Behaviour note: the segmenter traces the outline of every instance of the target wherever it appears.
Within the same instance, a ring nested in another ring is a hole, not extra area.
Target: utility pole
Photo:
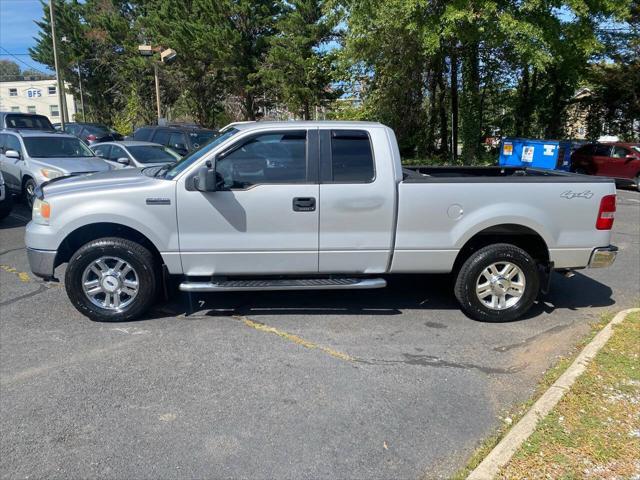
[[[78,60],[78,70],[79,90],[81,103],[82,113],[83,122],[86,122],[86,117],[84,99],[83,95],[82,82],[80,67],[80,63]]]
[[[59,108],[59,112],[61,116],[61,127],[63,131],[67,122],[66,113],[67,112],[66,105],[66,97],[64,89],[64,83],[60,71],[57,50],[57,42],[55,28],[55,11],[54,4],[55,0],[49,0],[50,19],[51,27],[51,32],[53,47],[54,63],[58,87]]]
[[[153,64],[154,66],[155,88],[156,98],[157,110],[157,114],[158,124],[160,124],[161,115],[160,92],[158,72],[158,67],[156,62],[154,60]]]

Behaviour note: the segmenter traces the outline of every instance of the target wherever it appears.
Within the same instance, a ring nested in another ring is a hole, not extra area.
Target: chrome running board
[[[208,292],[231,291],[266,291],[289,290],[326,290],[349,289],[373,289],[386,287],[386,280],[379,278],[308,278],[306,279],[275,279],[271,280],[267,279],[245,280],[221,280],[200,282],[184,281],[180,284],[179,289],[184,292]]]

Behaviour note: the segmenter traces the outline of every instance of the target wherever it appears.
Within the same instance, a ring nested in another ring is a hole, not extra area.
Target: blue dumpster
[[[504,138],[500,149],[499,166],[533,167],[537,168],[570,171],[571,142],[567,140],[545,140],[518,138]]]

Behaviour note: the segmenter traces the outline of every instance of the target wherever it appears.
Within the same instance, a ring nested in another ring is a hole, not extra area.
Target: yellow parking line
[[[19,280],[24,283],[28,283],[32,280],[31,279],[28,273],[24,272],[19,272],[16,268],[6,265],[0,265],[0,268],[8,273],[14,274],[18,276]]]
[[[353,361],[356,359],[345,353],[337,351],[325,346],[319,345],[295,335],[261,323],[253,321],[246,317],[235,315],[232,317],[241,321],[247,326],[259,331],[273,334],[309,349],[317,349],[335,358],[345,361]]]

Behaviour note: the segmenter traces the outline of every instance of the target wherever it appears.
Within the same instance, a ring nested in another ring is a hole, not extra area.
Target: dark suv
[[[199,148],[210,141],[217,133],[215,130],[207,129],[194,125],[174,125],[163,126],[144,126],[136,129],[130,138],[137,141],[144,141],[156,143],[170,147],[181,155],[185,155],[190,152]]]
[[[106,126],[98,123],[83,123],[73,122],[65,124],[65,132],[69,133],[78,137],[84,142],[89,145],[110,141],[118,141],[123,139],[122,135]]]

